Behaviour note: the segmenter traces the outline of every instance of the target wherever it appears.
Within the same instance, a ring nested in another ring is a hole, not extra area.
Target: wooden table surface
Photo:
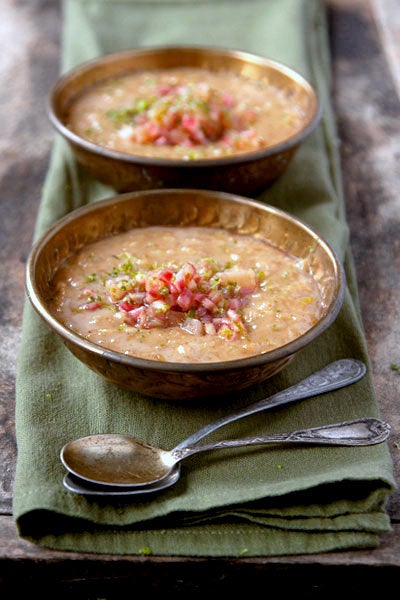
[[[0,180],[0,277],[2,293],[0,311],[0,598],[12,598],[17,591],[41,593],[42,597],[87,599],[132,597],[126,590],[154,592],[242,592],[261,585],[264,591],[294,592],[309,597],[325,597],[328,593],[388,591],[400,576],[400,497],[395,493],[388,507],[394,529],[383,537],[380,548],[313,555],[264,558],[175,558],[102,555],[57,552],[40,548],[18,538],[12,515],[12,489],[17,453],[14,427],[15,379],[24,298],[24,266],[31,246],[34,225],[54,134],[45,112],[47,93],[59,72],[61,17],[60,3],[55,0],[0,0]],[[393,427],[389,442],[397,478],[400,473],[400,102],[400,5],[398,0],[328,0],[334,82],[332,93],[337,113],[347,211],[358,278],[360,301],[375,385],[382,415]]]

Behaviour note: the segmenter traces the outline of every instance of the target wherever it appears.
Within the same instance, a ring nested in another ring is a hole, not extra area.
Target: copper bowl
[[[264,190],[284,172],[297,149],[318,125],[321,115],[320,104],[316,93],[311,85],[298,73],[284,65],[264,57],[236,50],[199,47],[176,46],[132,50],[106,55],[80,65],[65,74],[57,81],[50,94],[48,112],[50,120],[55,128],[69,143],[77,159],[95,178],[121,192],[159,188],[194,188],[219,190],[252,196]],[[164,69],[183,66],[204,68],[215,71],[229,71],[256,79],[266,78],[285,93],[303,113],[301,125],[293,135],[277,144],[254,151],[235,156],[207,159],[182,160],[150,158],[111,150],[84,139],[68,128],[68,114],[71,106],[80,95],[100,82],[123,74],[151,69]]]
[[[256,201],[227,193],[198,190],[169,189],[127,193],[98,202],[73,211],[53,225],[35,244],[28,259],[26,278],[27,293],[33,306],[46,323],[59,335],[72,353],[89,367],[108,380],[123,387],[157,398],[170,399],[185,399],[226,394],[266,380],[287,365],[299,351],[311,343],[334,322],[343,302],[345,281],[343,269],[334,251],[324,239],[304,223],[283,211]],[[292,342],[268,352],[238,360],[196,364],[160,362],[127,355],[106,349],[83,338],[61,324],[48,310],[48,300],[52,294],[52,280],[61,262],[86,244],[128,230],[153,225],[215,227],[267,239],[277,246],[304,260],[318,283],[324,304],[323,314],[316,325]]]

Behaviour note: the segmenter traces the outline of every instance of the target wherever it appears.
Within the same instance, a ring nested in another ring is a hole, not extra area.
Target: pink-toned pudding
[[[51,311],[56,318],[78,334],[106,348],[129,355],[158,361],[204,363],[237,359],[270,351],[291,341],[311,328],[319,319],[323,307],[317,283],[301,261],[267,242],[253,237],[205,227],[143,227],[126,232],[89,244],[65,261],[57,272],[53,283],[54,295],[51,301]]]
[[[168,70],[157,70],[132,73],[116,77],[98,84],[84,93],[72,104],[68,119],[68,127],[85,139],[112,150],[141,156],[189,160],[223,157],[258,150],[278,143],[297,133],[303,122],[304,117],[299,106],[294,105],[289,95],[274,86],[266,79],[254,79],[230,72],[215,72],[199,68],[182,67]]]

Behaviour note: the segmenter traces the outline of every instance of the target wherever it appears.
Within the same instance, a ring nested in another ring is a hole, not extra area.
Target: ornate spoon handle
[[[258,412],[334,390],[341,388],[357,381],[363,377],[366,371],[365,365],[360,361],[353,359],[341,359],[330,364],[296,384],[284,390],[266,398],[256,402],[234,413],[222,417],[198,430],[177,445],[175,449],[185,448],[194,444],[217,429],[229,423]]]
[[[388,423],[374,418],[363,418],[302,430],[298,430],[266,436],[256,436],[233,440],[225,440],[192,446],[173,450],[172,454],[175,460],[179,461],[191,455],[199,452],[243,446],[271,444],[278,443],[356,446],[377,444],[386,440],[390,434],[390,427]]]

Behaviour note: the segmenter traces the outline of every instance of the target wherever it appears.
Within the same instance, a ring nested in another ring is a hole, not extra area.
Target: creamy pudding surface
[[[104,81],[85,91],[71,106],[68,117],[68,127],[83,138],[114,151],[155,158],[193,160],[216,158],[254,151],[277,144],[296,134],[302,127],[304,116],[302,108],[294,103],[289,91],[283,91],[264,79],[257,80],[230,72],[214,71],[198,68],[183,67],[166,70],[157,70],[131,73]]]
[[[270,351],[291,341],[310,329],[320,317],[323,307],[317,283],[303,265],[303,261],[284,252],[266,241],[220,229],[201,227],[160,227],[138,228],[89,244],[66,260],[57,271],[53,283],[54,294],[50,301],[52,314],[67,327],[90,341],[123,354],[159,361],[203,363],[238,359]]]

